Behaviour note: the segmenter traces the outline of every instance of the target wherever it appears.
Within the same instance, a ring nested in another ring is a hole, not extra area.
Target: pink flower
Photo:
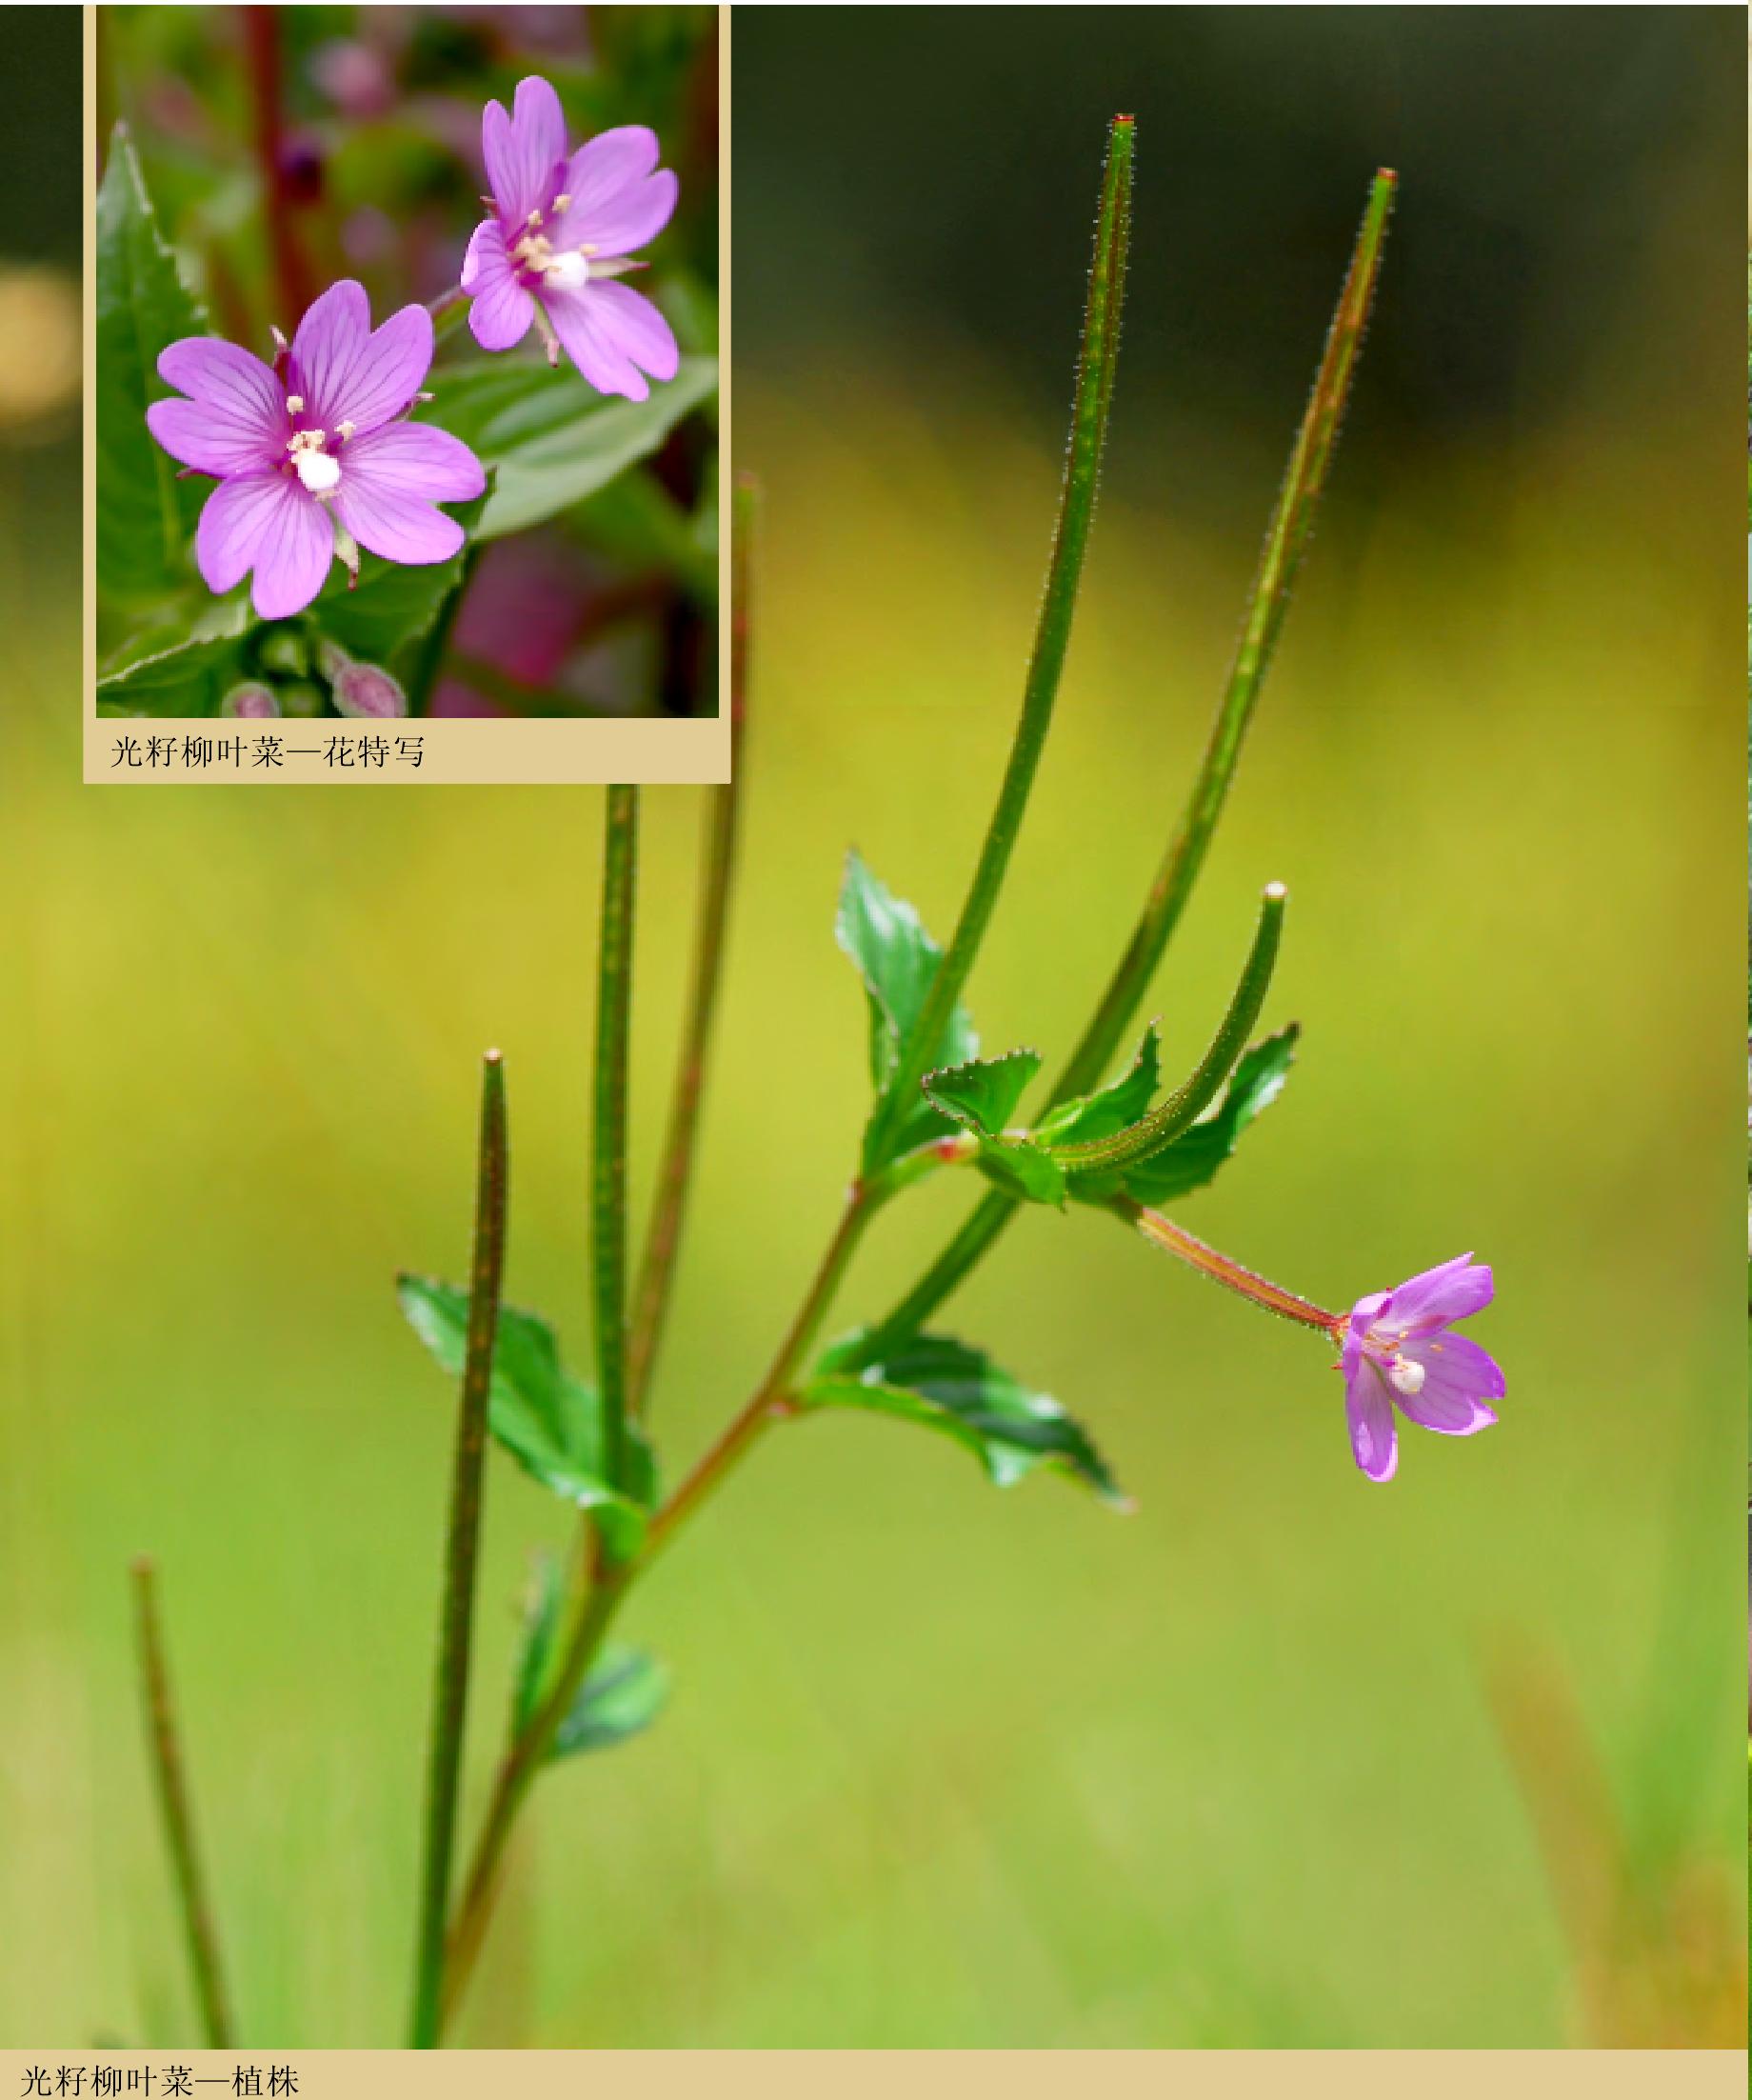
[[[1491,1269],[1473,1264],[1469,1252],[1416,1276],[1393,1290],[1362,1297],[1340,1328],[1350,1434],[1357,1464],[1373,1482],[1393,1478],[1398,1460],[1395,1407],[1410,1421],[1443,1434],[1464,1437],[1494,1424],[1498,1417],[1488,1403],[1505,1392],[1503,1373],[1490,1356],[1472,1340],[1450,1331],[1452,1323],[1483,1310],[1494,1297]]]
[[[629,254],[660,232],[674,211],[678,185],[673,171],[657,169],[660,142],[646,126],[627,126],[604,131],[567,158],[565,120],[556,92],[545,79],[532,75],[518,84],[511,115],[494,99],[483,114],[483,150],[496,216],[480,224],[470,240],[461,276],[461,289],[472,298],[468,321],[478,343],[489,352],[509,350],[536,324],[555,365],[562,346],[587,380],[601,392],[644,401],[650,391],[645,374],[665,382],[675,377],[680,357],[669,325],[652,303],[615,279],[639,266]]]
[[[359,283],[344,279],[314,301],[272,368],[227,340],[191,337],[170,344],[158,358],[158,374],[180,394],[149,406],[146,418],[156,441],[189,470],[218,478],[200,517],[195,549],[202,576],[214,593],[228,592],[253,569],[252,603],[263,619],[289,618],[318,596],[336,552],[356,575],[359,545],[396,564],[440,563],[459,551],[464,529],[433,506],[480,496],[486,485],[481,463],[457,438],[432,426],[404,421],[431,362],[433,324],[425,307],[410,304],[372,331],[367,294]]]

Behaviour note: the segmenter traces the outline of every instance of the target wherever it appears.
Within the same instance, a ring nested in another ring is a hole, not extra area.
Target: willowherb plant
[[[1257,1039],[1286,911],[1283,887],[1266,885],[1250,950],[1205,1053],[1186,1079],[1164,1091],[1155,1027],[1108,1079],[1199,874],[1277,641],[1336,443],[1380,264],[1396,177],[1378,173],[1270,525],[1229,680],[1183,815],[1096,1011],[1039,1110],[1022,1111],[1043,1061],[1033,1049],[984,1055],[962,995],[997,902],[1050,723],[1090,530],[1114,380],[1128,238],[1134,124],[1121,116],[1110,127],[1056,531],[1018,728],[964,907],[946,949],[853,853],[846,863],[835,931],[866,990],[872,1104],[835,1230],[759,1385],[701,1457],[666,1488],[648,1432],[648,1402],[682,1232],[734,875],[748,657],[751,489],[739,483],[734,499],[731,682],[738,750],[732,781],[711,791],[691,990],[657,1191],[636,1278],[627,1273],[626,1158],[639,789],[607,789],[592,1113],[593,1387],[563,1366],[548,1324],[501,1303],[507,1205],[506,1077],[496,1052],[485,1066],[473,1270],[467,1287],[403,1275],[402,1309],[442,1369],[462,1380],[436,1682],[410,2041],[433,2046],[465,1990],[490,1918],[507,1840],[534,1782],[554,1762],[626,1739],[655,1717],[665,1674],[643,1651],[607,1646],[639,1583],[736,1465],[778,1427],[826,1409],[851,1408],[928,1428],[966,1448],[999,1485],[1046,1467],[1123,1505],[1114,1477],[1087,1431],[1060,1405],[977,1346],[936,1328],[937,1310],[1025,1206],[1078,1207],[1106,1216],[1256,1305],[1311,1329],[1337,1349],[1355,1462],[1370,1481],[1390,1479],[1397,1462],[1396,1415],[1449,1436],[1488,1427],[1504,1384],[1495,1363],[1453,1326],[1490,1302],[1491,1272],[1464,1255],[1330,1312],[1195,1239],[1165,1211],[1211,1181],[1284,1084],[1297,1036],[1292,1024]],[[499,1769],[465,1870],[452,1887],[478,1530],[488,1436],[576,1513],[582,1534],[571,1578],[548,1570],[528,1609]],[[828,1342],[822,1334],[871,1219],[925,1178],[969,1168],[988,1185],[968,1218],[896,1306]],[[197,1975],[218,1961],[183,1810],[169,1815]],[[214,1970],[203,2002],[224,2004]]]

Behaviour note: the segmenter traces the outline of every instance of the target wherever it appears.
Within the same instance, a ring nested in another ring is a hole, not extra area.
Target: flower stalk
[[[702,878],[688,1004],[657,1189],[634,1295],[627,1345],[627,1401],[634,1415],[646,1412],[654,1363],[669,1304],[691,1176],[708,1050],[722,983],[729,903],[734,876],[745,756],[744,733],[748,667],[750,544],[755,502],[754,484],[743,476],[732,493],[729,668],[731,770],[728,780],[709,790]]]
[[[592,1204],[592,1286],[598,1378],[603,1421],[605,1464],[609,1484],[618,1489],[626,1485],[627,1356],[626,1245],[627,1098],[640,790],[636,785],[609,786],[607,801],[593,1093]]]
[[[438,2046],[447,1917],[465,1734],[489,1396],[504,1265],[508,1188],[508,1146],[503,1060],[495,1049],[484,1060],[469,1315],[456,1433],[434,1700],[423,1873],[418,1923],[410,2046],[420,2050]]]
[[[155,1567],[149,1556],[141,1555],[132,1565],[137,1650],[149,1746],[189,1968],[199,2004],[206,2044],[210,2049],[229,2049],[232,2043],[232,2028],[213,1908],[200,1861],[158,1611]]]
[[[1118,355],[1128,243],[1135,124],[1131,116],[1117,116],[1110,125],[1076,384],[1073,416],[1043,601],[1025,678],[1021,716],[997,800],[958,924],[914,1024],[900,1046],[893,1076],[872,1116],[865,1146],[866,1165],[880,1161],[899,1121],[909,1110],[979,950],[1005,879],[1048,731],[1068,645],[1095,506]]]
[[[1158,1211],[1124,1197],[1112,1205],[1117,1214],[1133,1227],[1151,1244],[1270,1312],[1340,1338],[1344,1329],[1345,1315],[1332,1313],[1250,1270],[1199,1239]]]

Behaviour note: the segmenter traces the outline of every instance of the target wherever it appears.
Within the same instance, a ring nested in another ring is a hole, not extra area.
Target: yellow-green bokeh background
[[[1410,1432],[1391,1489],[1360,1481],[1323,1350],[1087,1218],[1028,1214],[953,1309],[953,1321],[1089,1419],[1141,1508],[1122,1520],[1050,1479],[1000,1495],[950,1447],[866,1418],[823,1421],[773,1438],[648,1586],[630,1621],[674,1666],[674,1705],[647,1739],[554,1776],[532,1814],[469,2037],[553,2046],[1548,2046],[1574,2039],[1577,1965],[1484,1686],[1507,1652],[1573,1695],[1615,1794],[1623,1856],[1654,1890],[1684,1863],[1740,1888],[1742,696],[1738,650],[1738,174],[1703,122],[1667,143],[1654,221],[1617,314],[1533,414],[1372,452],[1367,362],[1345,463],[1218,848],[1152,1005],[1181,1060],[1217,1010],[1264,879],[1293,896],[1273,1012],[1306,1029],[1291,1087],[1187,1223],[1288,1284],[1334,1305],[1472,1246],[1495,1264],[1500,1299],[1479,1330],[1509,1373],[1502,1429],[1463,1445]],[[247,2042],[388,2046],[402,2031],[448,1414],[446,1391],[395,1311],[394,1270],[464,1268],[478,1052],[506,1050],[515,1149],[510,1287],[586,1354],[585,1117],[600,797],[588,790],[85,789],[77,784],[77,531],[67,445],[0,451],[7,555],[0,1455],[0,2041],[54,2046],[192,2039],[130,1678],[126,1562],[157,1553],[199,1810]],[[864,1101],[862,999],[829,932],[847,842],[946,930],[1001,766],[1045,550],[1060,421],[996,343],[864,329],[850,291],[836,358],[739,373],[736,451],[768,481],[745,863],[695,1208],[654,1421],[671,1465],[696,1450],[758,1375],[830,1225]],[[972,1000],[988,1044],[1066,1045],[1129,922],[1197,750],[1239,606],[1298,389],[1261,397],[1203,438],[1211,529],[1151,379],[1127,395],[1059,724]],[[635,1074],[640,1198],[648,1187],[680,1001],[700,803],[667,789],[647,796]],[[537,1490],[504,1465],[491,1473],[470,1803],[488,1769],[528,1549],[563,1528]],[[961,1212],[965,1190],[938,1186],[884,1220],[844,1310],[876,1310]],[[1149,220],[1173,185],[1145,98],[1138,265],[1169,270]],[[1076,282],[1043,287],[1041,327],[1065,340]]]

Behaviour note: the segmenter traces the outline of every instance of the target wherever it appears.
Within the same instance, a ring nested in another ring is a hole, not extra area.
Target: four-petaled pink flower
[[[472,299],[469,325],[483,349],[500,352],[521,342],[533,322],[541,331],[551,363],[557,364],[561,346],[596,390],[640,402],[649,395],[646,374],[664,382],[676,377],[678,348],[667,322],[652,303],[615,278],[639,266],[629,256],[662,230],[674,210],[678,185],[673,171],[657,169],[660,144],[648,127],[627,126],[604,131],[567,157],[565,121],[557,94],[547,80],[530,75],[515,90],[513,115],[494,99],[483,114],[483,149],[495,216],[482,223],[470,238],[460,285]]]
[[[253,569],[252,603],[264,620],[298,613],[319,594],[336,552],[356,575],[359,544],[391,562],[412,565],[438,563],[458,552],[464,529],[433,506],[478,497],[486,488],[482,465],[461,441],[436,427],[403,420],[425,380],[434,347],[431,317],[422,305],[405,306],[373,332],[367,294],[356,281],[332,285],[310,307],[273,367],[218,337],[185,338],[169,345],[158,358],[158,374],[180,394],[149,406],[146,418],[155,439],[189,470],[219,478],[200,516],[195,548],[201,573],[213,592],[227,592]]]
[[[1469,1252],[1414,1277],[1392,1291],[1374,1293],[1358,1300],[1342,1330],[1347,1416],[1356,1463],[1373,1482],[1392,1479],[1398,1461],[1395,1406],[1413,1423],[1443,1434],[1464,1437],[1494,1424],[1498,1418],[1488,1402],[1504,1396],[1504,1375],[1492,1358],[1472,1340],[1451,1331],[1452,1323],[1483,1310],[1493,1298],[1492,1270],[1473,1263]]]

